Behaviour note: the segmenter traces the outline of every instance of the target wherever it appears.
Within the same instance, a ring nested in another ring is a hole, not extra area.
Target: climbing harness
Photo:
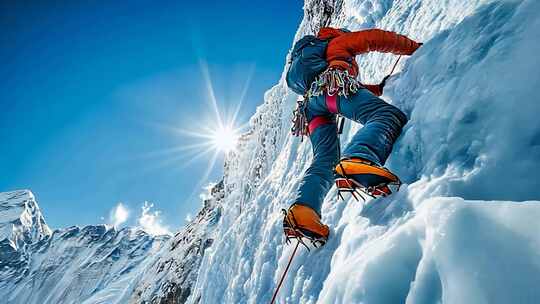
[[[318,76],[312,83],[309,89],[304,96],[300,96],[297,100],[296,108],[293,112],[293,115],[291,131],[294,136],[301,137],[302,142],[304,136],[309,136],[311,128],[307,119],[306,112],[307,103],[311,97],[325,94],[329,97],[343,96],[346,98],[352,94],[356,93],[363,86],[355,77],[351,76],[347,70],[331,69],[327,69]],[[344,117],[340,115],[336,110],[338,126],[338,134],[341,134],[343,129]],[[393,74],[394,71],[402,56],[400,55],[392,67],[391,71],[384,79],[384,81]]]
[[[319,96],[325,94],[331,95],[336,95],[347,97],[357,92],[362,86],[360,82],[346,70],[342,70],[330,68],[319,75],[311,85],[307,93],[308,97]]]
[[[344,70],[329,68],[320,74],[312,83],[306,95],[309,98],[313,96],[319,96],[324,94],[344,96],[346,98],[351,95],[356,93],[359,89],[363,87],[361,83],[353,76],[349,74],[348,70]],[[394,71],[402,56],[400,55],[394,64],[389,74],[385,78],[389,77]]]

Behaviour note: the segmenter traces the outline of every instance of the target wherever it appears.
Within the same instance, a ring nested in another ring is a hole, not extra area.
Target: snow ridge
[[[3,238],[0,244],[0,297],[7,303],[111,303],[120,299],[135,275],[142,272],[150,258],[159,251],[163,243],[167,242],[168,236],[154,237],[137,228],[125,228],[120,230],[104,225],[68,228],[52,232],[46,225],[33,195],[29,190],[0,193],[0,215]]]
[[[30,244],[50,236],[51,232],[50,228],[46,224],[34,196],[29,190],[16,191],[0,193],[0,240],[8,243],[14,250],[18,250],[26,244]]]
[[[26,189],[19,191],[0,193],[0,271],[4,280],[14,280],[18,278],[21,272],[26,272],[29,257],[32,245],[44,240],[50,236],[52,232],[45,222],[38,205],[32,193]]]
[[[165,245],[159,255],[150,263],[145,271],[134,280],[134,290],[129,292],[126,298],[131,303],[185,303],[187,299],[192,293],[192,289],[196,280],[201,262],[208,248],[212,246],[214,239],[214,229],[221,216],[221,202],[224,196],[224,183],[220,182],[209,187],[208,192],[203,198],[203,208],[185,228],[180,231]]]

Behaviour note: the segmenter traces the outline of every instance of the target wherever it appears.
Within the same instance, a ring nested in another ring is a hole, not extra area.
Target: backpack
[[[288,87],[298,94],[305,95],[310,88],[312,83],[320,73],[322,73],[328,66],[326,59],[326,50],[329,41],[320,39],[312,35],[307,35],[296,42],[292,50],[289,68],[286,75],[286,80]]]

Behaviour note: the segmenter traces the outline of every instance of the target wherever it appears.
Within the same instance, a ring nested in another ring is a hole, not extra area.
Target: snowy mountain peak
[[[91,225],[83,227],[74,226],[64,229],[57,229],[52,232],[46,224],[32,193],[27,190],[0,193],[0,225],[1,229],[0,252],[0,296],[8,303],[81,303],[86,300],[90,303],[112,303],[113,299],[122,298],[125,286],[146,269],[148,261],[152,260],[168,241],[168,236],[152,236],[139,227],[127,227],[119,230],[110,225]]]
[[[0,193],[0,247],[9,246],[14,250],[18,250],[22,247],[39,241],[51,235],[51,230],[46,224],[43,216],[32,192],[28,190],[19,190],[15,191]]]

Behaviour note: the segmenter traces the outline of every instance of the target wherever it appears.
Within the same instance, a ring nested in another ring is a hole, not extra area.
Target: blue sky
[[[37,197],[49,225],[55,228],[108,222],[110,210],[119,202],[123,203],[132,215],[126,224],[134,224],[143,202],[150,201],[161,211],[164,223],[172,228],[181,227],[187,214],[194,214],[199,208],[199,184],[217,180],[221,176],[222,155],[208,177],[203,180],[211,155],[192,161],[195,150],[169,150],[188,146],[200,141],[173,130],[180,128],[194,130],[205,128],[213,118],[202,70],[206,67],[212,81],[219,108],[224,112],[236,105],[243,87],[250,83],[237,122],[245,123],[262,101],[264,91],[276,83],[279,78],[296,29],[302,17],[302,1],[281,0],[277,1],[245,0],[239,1],[109,1],[1,2],[0,7],[0,68],[3,80],[0,85],[0,191],[30,188]]]

